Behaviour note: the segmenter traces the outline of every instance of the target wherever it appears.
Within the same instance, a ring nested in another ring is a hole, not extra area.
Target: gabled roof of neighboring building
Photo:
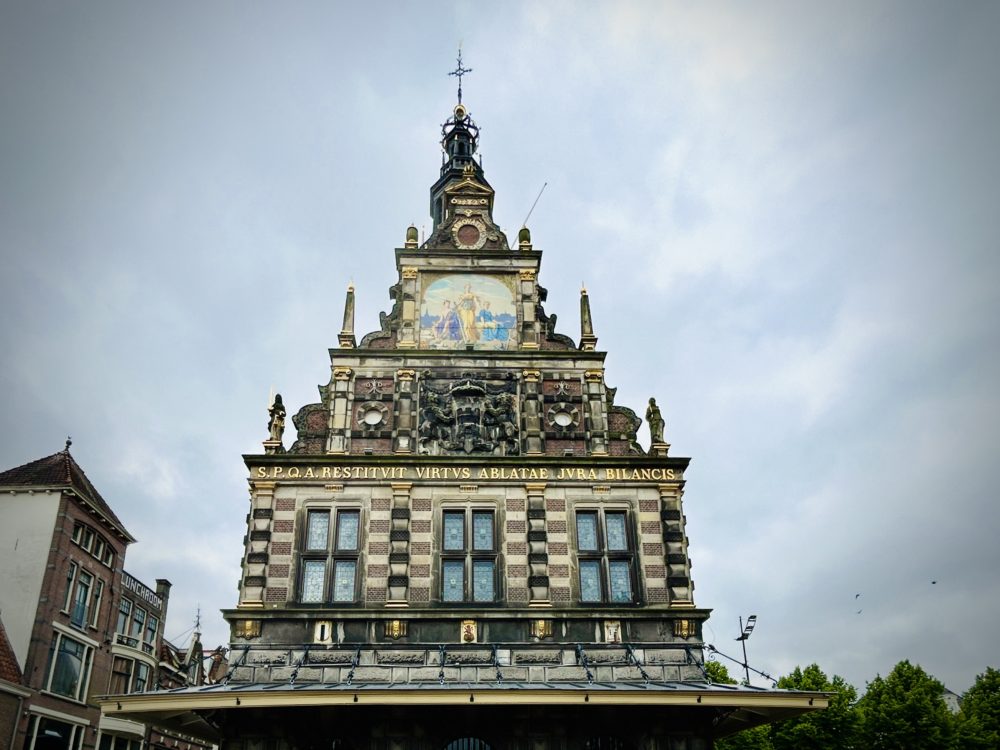
[[[23,678],[22,672],[5,630],[2,619],[0,619],[0,680],[19,685],[22,684]]]
[[[129,541],[135,541],[71,455],[68,446],[64,451],[36,460],[0,473],[0,487],[43,487],[72,489],[84,502],[88,504]]]

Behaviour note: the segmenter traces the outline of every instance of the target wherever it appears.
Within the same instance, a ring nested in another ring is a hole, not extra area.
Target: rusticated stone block
[[[685,663],[688,659],[686,651],[682,649],[652,649],[648,648],[644,650],[647,664],[678,664]]]
[[[447,653],[446,658],[446,664],[458,664],[462,665],[492,663],[492,652],[485,650],[476,650],[474,651],[459,651]]]
[[[422,667],[409,670],[409,680],[414,682],[433,681],[438,681],[440,668],[436,666],[431,667]],[[445,679],[454,681],[457,677],[459,673],[459,669],[446,667],[445,670]]]
[[[251,682],[255,680],[255,671],[254,667],[243,666],[234,668],[231,678],[230,677],[231,682]]]
[[[612,672],[612,679],[617,680],[642,680],[643,678],[642,673],[637,666],[614,666]]]
[[[501,667],[500,672],[504,681],[527,681],[529,670],[525,667],[521,668],[515,667]],[[478,680],[484,682],[496,682],[496,668],[482,667],[478,669]]]
[[[351,664],[354,657],[354,651],[338,650],[336,651],[310,651],[308,657],[308,663],[320,665],[347,664]]]
[[[296,676],[296,682],[318,682],[322,681],[323,669],[312,667],[301,667]]]
[[[339,683],[345,679],[349,669],[345,667],[326,667],[322,669],[323,675],[322,682],[327,683]]]
[[[546,669],[546,676],[548,680],[559,681],[587,681],[586,673],[582,666],[559,666]]]
[[[246,660],[247,663],[255,666],[270,665],[285,665],[288,661],[288,655],[286,651],[266,650],[251,651]]]
[[[527,665],[536,664],[559,664],[561,661],[561,652],[558,650],[528,650],[524,651],[516,651],[514,655],[514,663]]]
[[[625,663],[627,659],[625,649],[612,649],[610,650],[587,650],[586,655],[590,664],[604,664]]]
[[[391,675],[390,670],[377,667],[359,667],[354,671],[353,680],[356,682],[388,682]]]
[[[382,650],[377,652],[376,659],[379,664],[416,664],[423,665],[425,661],[425,651],[420,651]]]

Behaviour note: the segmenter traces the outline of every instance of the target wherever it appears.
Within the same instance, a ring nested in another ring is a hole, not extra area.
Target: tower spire
[[[584,351],[592,351],[596,348],[597,338],[594,334],[593,325],[588,293],[585,286],[581,285],[580,312],[581,330],[580,349]]]

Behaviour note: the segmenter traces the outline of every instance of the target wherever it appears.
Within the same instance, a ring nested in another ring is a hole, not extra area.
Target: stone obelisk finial
[[[586,351],[591,351],[595,349],[598,338],[594,335],[592,318],[588,294],[585,286],[581,286],[580,310],[581,332],[580,344],[579,349]]]
[[[357,344],[354,332],[355,302],[355,295],[353,282],[348,285],[346,295],[343,325],[342,329],[339,335],[339,344],[341,348],[356,348]]]

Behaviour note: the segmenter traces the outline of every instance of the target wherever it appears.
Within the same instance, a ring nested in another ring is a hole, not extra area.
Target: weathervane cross
[[[463,67],[461,45],[458,46],[457,68],[453,71],[449,72],[449,76],[457,76],[458,80],[458,103],[462,103],[462,75],[472,72],[472,69]]]

